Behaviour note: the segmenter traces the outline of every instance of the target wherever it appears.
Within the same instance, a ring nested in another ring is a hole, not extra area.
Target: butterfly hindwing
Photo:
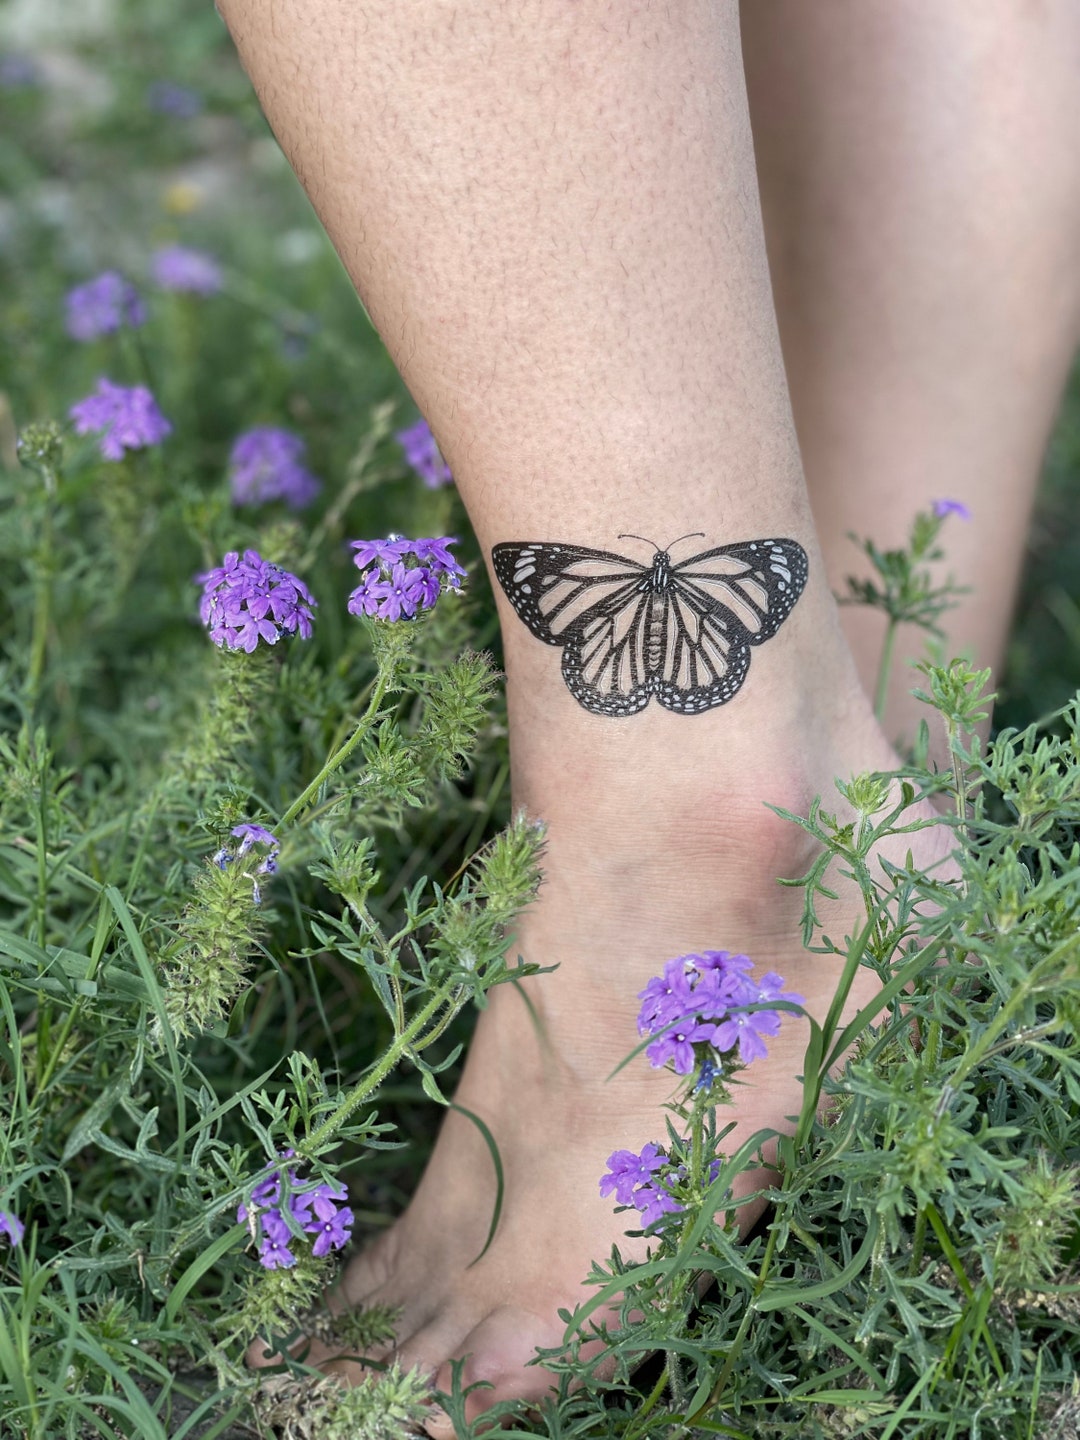
[[[638,712],[648,704],[653,686],[648,660],[646,627],[650,596],[638,586],[629,601],[601,603],[571,627],[562,654],[562,673],[569,690],[584,707],[594,713],[616,716],[627,716]]]
[[[663,707],[678,713],[698,713],[729,701],[742,685],[750,664],[750,639],[746,629],[727,607],[719,605],[704,611],[674,585],[667,595],[667,632],[653,680],[653,693]]]

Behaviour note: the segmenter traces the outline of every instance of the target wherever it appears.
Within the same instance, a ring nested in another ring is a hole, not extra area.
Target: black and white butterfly
[[[804,548],[791,539],[765,539],[712,548],[677,563],[651,540],[655,553],[649,565],[609,552],[562,543],[498,543],[493,549],[494,572],[521,620],[538,639],[562,649],[562,674],[571,693],[588,711],[609,716],[629,716],[642,710],[654,695],[661,706],[681,714],[700,713],[730,700],[742,686],[750,665],[750,649],[774,635],[800,597],[809,571]]]

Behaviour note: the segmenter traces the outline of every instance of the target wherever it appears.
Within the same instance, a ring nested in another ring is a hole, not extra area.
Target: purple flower
[[[196,577],[203,587],[200,609],[201,618],[215,644],[235,650],[253,651],[261,640],[273,646],[282,636],[298,634],[307,640],[312,634],[312,608],[316,603],[304,583],[288,571],[263,559],[256,550],[247,549],[242,558],[235,551],[225,556],[223,565]]]
[[[154,282],[164,290],[208,296],[222,290],[223,278],[220,266],[214,257],[198,249],[176,244],[156,250],[151,259],[151,272]]]
[[[645,1144],[640,1155],[626,1150],[615,1151],[607,1160],[608,1172],[600,1179],[600,1195],[605,1196],[614,1191],[618,1203],[628,1205],[633,1204],[633,1192],[636,1187],[650,1182],[654,1172],[662,1168],[667,1158],[654,1143]]]
[[[665,1214],[681,1211],[682,1207],[663,1186],[661,1172],[670,1165],[669,1157],[654,1143],[644,1145],[640,1155],[624,1150],[614,1152],[607,1161],[608,1171],[600,1180],[600,1195],[605,1196],[614,1192],[618,1204],[636,1207],[641,1212],[644,1226],[651,1225]]]
[[[307,1234],[315,1237],[312,1248],[314,1256],[323,1257],[329,1250],[342,1248],[348,1241],[354,1218],[353,1211],[341,1202],[347,1200],[347,1192],[342,1185],[321,1183],[302,1193],[293,1189],[299,1184],[297,1171],[289,1168],[287,1175],[291,1192],[288,1204],[289,1213]],[[293,1234],[281,1209],[281,1173],[275,1170],[269,1177],[254,1187],[251,1196],[258,1230],[262,1236],[260,1263],[266,1268],[288,1268],[297,1262],[289,1247]],[[250,1212],[246,1205],[241,1204],[237,1210],[238,1221],[247,1221]],[[282,1158],[290,1158],[293,1152],[288,1150]]]
[[[700,1062],[702,1069],[696,1088],[707,1088],[720,1072],[719,1059],[737,1051],[738,1063],[745,1065],[767,1053],[764,1039],[779,1033],[780,1015],[774,1010],[747,1009],[773,1001],[802,1004],[802,997],[784,990],[782,977],[770,971],[758,983],[748,974],[754,964],[746,955],[724,951],[706,951],[667,961],[661,976],[653,978],[639,994],[642,1004],[638,1022],[639,1033],[658,1037],[644,1051],[651,1064],[658,1068],[670,1064],[677,1074],[689,1075]]]
[[[203,108],[203,99],[198,93],[187,87],[167,79],[160,79],[152,82],[146,90],[146,101],[148,108],[158,113],[182,119],[194,118]]]
[[[12,1246],[19,1245],[25,1232],[25,1228],[18,1216],[11,1212],[0,1210],[0,1235],[6,1235]]]
[[[637,997],[643,1001],[638,1020],[639,1033],[645,1036],[695,1011],[694,989],[691,982],[692,971],[688,970],[685,957],[667,961],[661,976],[652,978]]]
[[[251,823],[242,823],[232,829],[231,836],[241,838],[241,843],[238,854],[243,855],[249,851],[255,843],[268,846],[275,855],[280,849],[280,843],[276,836],[267,828]]]
[[[402,561],[393,566],[390,574],[383,584],[383,600],[376,613],[379,618],[395,621],[403,616],[412,617],[421,606],[421,590],[423,586],[425,573],[421,568],[407,569]]]
[[[702,1018],[720,1020],[734,1007],[754,1003],[760,998],[758,988],[750,978],[730,967],[710,969],[701,974],[694,991],[694,1003],[691,1011]]]
[[[319,1258],[332,1249],[342,1248],[349,1240],[349,1232],[354,1222],[353,1211],[343,1203],[348,1198],[345,1186],[322,1183],[303,1195],[302,1199],[313,1214],[308,1216],[304,1223],[305,1232],[316,1237],[313,1246],[313,1254]]]
[[[361,584],[350,595],[347,607],[352,614],[373,616],[393,622],[403,618],[412,618],[421,611],[434,606],[441,592],[443,579],[452,588],[458,588],[464,569],[454,558],[448,547],[456,542],[453,537],[440,537],[411,541],[398,536],[391,536],[384,540],[350,542],[354,552],[354,563],[364,572]]]
[[[296,1264],[296,1257],[288,1246],[292,1236],[287,1224],[277,1211],[271,1210],[259,1215],[259,1221],[262,1232],[262,1241],[260,1249],[260,1263],[265,1269],[290,1268]]]
[[[438,599],[441,592],[441,586],[437,574],[432,570],[426,567],[419,567],[414,573],[419,577],[416,591],[421,609],[432,607]]]
[[[238,858],[243,856],[256,844],[268,847],[268,852],[254,872],[256,874],[275,873],[277,869],[276,858],[280,850],[280,843],[271,831],[259,825],[244,823],[233,828],[230,835],[242,839],[237,854]],[[226,855],[227,860],[233,857]]]
[[[171,424],[162,414],[151,392],[145,386],[121,387],[104,377],[98,380],[96,392],[70,407],[69,414],[77,434],[100,434],[99,450],[106,460],[119,461],[127,450],[136,450],[160,443],[172,430]]]
[[[725,974],[744,974],[753,968],[753,962],[746,954],[729,952],[725,950],[716,951],[706,950],[698,954],[688,957],[696,969],[703,974],[712,971],[719,971]]]
[[[268,852],[253,871],[245,871],[252,883],[253,903],[258,907],[261,903],[261,891],[256,877],[263,874],[274,874],[277,870],[277,857],[281,845],[271,831],[254,824],[242,824],[235,827],[230,834],[242,839],[235,855],[225,847],[220,848],[213,857],[213,862],[224,871],[231,863],[247,854],[255,844],[268,846]],[[253,1200],[260,1204],[268,1203],[263,1194],[269,1195],[271,1185],[276,1186],[276,1181],[267,1181],[253,1191]],[[276,1201],[276,1192],[269,1198]]]
[[[757,993],[755,997],[757,1003],[766,1003],[772,1001],[785,1001],[792,1004],[801,1005],[805,1003],[804,997],[794,992],[789,992],[783,989],[784,981],[776,972],[768,972],[762,978],[757,987]]]
[[[456,537],[445,536],[412,541],[412,551],[421,562],[431,568],[436,575],[447,577],[451,585],[456,587],[459,577],[466,576],[466,571],[451,553],[448,547],[457,543]]]
[[[385,540],[363,541],[351,541],[350,545],[355,552],[353,559],[358,569],[365,570],[373,564],[389,567],[401,560],[404,556],[412,552],[413,542],[398,536],[392,536]]]
[[[776,1037],[780,1028],[780,1015],[775,1011],[762,1010],[758,1011],[734,1011],[722,1023],[715,1027],[713,1045],[718,1052],[725,1053],[738,1047],[739,1061],[745,1065],[768,1054],[763,1036]]]
[[[377,567],[373,567],[364,574],[362,584],[351,592],[347,605],[348,612],[357,615],[375,615],[385,596],[386,589],[381,570]]]
[[[66,328],[72,338],[81,341],[90,341],[115,332],[124,326],[139,327],[146,321],[146,310],[134,286],[116,271],[106,271],[94,279],[70,290],[66,297]]]
[[[286,430],[272,427],[256,427],[239,436],[231,449],[229,475],[233,503],[237,505],[262,504],[280,500],[293,510],[303,509],[318,495],[322,484],[302,463],[301,458],[306,450],[305,442],[298,436]]]
[[[658,1221],[664,1214],[680,1212],[685,1208],[673,1199],[671,1195],[659,1185],[642,1186],[635,1195],[634,1203],[641,1213],[643,1226],[647,1227]]]
[[[303,1198],[310,1205],[319,1221],[326,1221],[332,1217],[341,1203],[347,1200],[348,1195],[344,1185],[320,1183],[313,1190],[306,1192]]]
[[[314,1223],[305,1226],[307,1233],[316,1235],[312,1249],[315,1257],[322,1257],[331,1249],[340,1249],[348,1242],[354,1219],[352,1210],[346,1207],[335,1208],[328,1219],[320,1219]]]
[[[940,499],[934,501],[932,507],[934,516],[941,519],[953,514],[962,520],[969,521],[972,517],[972,512],[965,502],[953,499]]]
[[[428,488],[435,489],[453,482],[451,472],[442,458],[427,422],[422,417],[414,425],[397,433],[395,437],[404,451],[406,462],[421,479]]]
[[[280,1174],[275,1171],[266,1179],[255,1186],[252,1191],[252,1201],[254,1205],[264,1208],[276,1204],[280,1194]],[[247,1217],[240,1216],[241,1220]]]
[[[716,1025],[682,1020],[675,1023],[672,1029],[666,1031],[646,1049],[645,1054],[654,1068],[660,1068],[670,1063],[677,1074],[685,1075],[692,1072],[696,1063],[695,1045],[712,1042],[716,1033]]]

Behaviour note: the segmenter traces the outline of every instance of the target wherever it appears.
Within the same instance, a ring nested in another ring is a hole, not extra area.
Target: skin
[[[642,1252],[596,1187],[608,1153],[659,1138],[672,1077],[635,1064],[606,1080],[635,1042],[636,994],[668,957],[707,947],[745,951],[824,1012],[836,969],[799,946],[799,893],[774,884],[809,864],[804,836],[765,805],[802,810],[840,776],[893,763],[865,691],[877,663],[872,630],[836,610],[831,591],[851,568],[848,528],[895,543],[919,503],[945,494],[970,501],[978,520],[950,534],[956,571],[981,587],[955,637],[999,655],[1032,479],[1074,338],[1078,298],[1064,260],[1076,242],[1076,196],[1061,174],[1076,77],[1076,27],[1063,4],[755,3],[744,46],[734,3],[629,0],[410,0],[224,0],[220,7],[272,125],[449,462],[481,543],[541,539],[615,550],[620,531],[667,538],[698,530],[714,545],[780,534],[808,552],[810,581],[779,633],[754,652],[747,682],[728,704],[689,718],[655,705],[623,721],[585,712],[562,683],[558,651],[535,640],[502,597],[514,800],[549,826],[544,885],[513,938],[513,952],[559,969],[530,983],[540,1031],[511,987],[495,992],[479,1023],[457,1099],[487,1121],[501,1149],[506,1181],[503,1222],[479,1264],[494,1190],[490,1162],[474,1127],[451,1112],[406,1215],[348,1267],[336,1304],[400,1304],[399,1355],[449,1385],[451,1357],[469,1356],[464,1379],[491,1382],[471,1403],[544,1393],[549,1377],[527,1363],[536,1345],[556,1345],[593,1256]],[[792,1019],[738,1091],[734,1143],[797,1112],[805,1027]],[[857,898],[841,890],[825,928],[841,936],[859,922]],[[935,864],[943,844],[924,831],[915,860]],[[436,1440],[452,1435],[445,1415],[427,1422]],[[861,977],[852,1003],[872,999],[873,981]],[[898,700],[887,733],[906,721]]]
[[[1080,13],[1069,3],[935,3],[931,0],[755,0],[742,6],[742,38],[769,259],[792,402],[818,532],[834,590],[862,570],[848,531],[890,547],[904,543],[914,511],[946,496],[968,503],[971,522],[950,521],[943,536],[949,571],[971,590],[946,617],[945,656],[964,653],[997,670],[1002,662],[1039,467],[1080,331],[1080,269],[1075,262],[1080,204],[1075,144],[1080,68]],[[910,662],[922,657],[921,635],[903,632],[884,725],[889,738],[911,737],[924,709],[911,695]],[[873,691],[883,633],[883,617],[862,609],[843,609],[841,618],[868,693]]]

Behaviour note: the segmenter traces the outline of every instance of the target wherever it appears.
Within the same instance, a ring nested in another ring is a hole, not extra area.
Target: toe
[[[494,1404],[511,1399],[537,1403],[550,1393],[557,1382],[551,1372],[529,1362],[540,1348],[551,1348],[559,1344],[563,1336],[562,1324],[545,1322],[530,1311],[515,1306],[503,1306],[492,1312],[447,1352],[465,1358],[460,1380],[464,1389],[476,1386],[466,1400],[466,1417],[471,1422]],[[440,1409],[433,1409],[425,1423],[432,1440],[453,1440],[455,1432],[449,1417]],[[445,1362],[436,1374],[435,1389],[448,1393],[452,1390],[453,1374],[451,1363]]]

